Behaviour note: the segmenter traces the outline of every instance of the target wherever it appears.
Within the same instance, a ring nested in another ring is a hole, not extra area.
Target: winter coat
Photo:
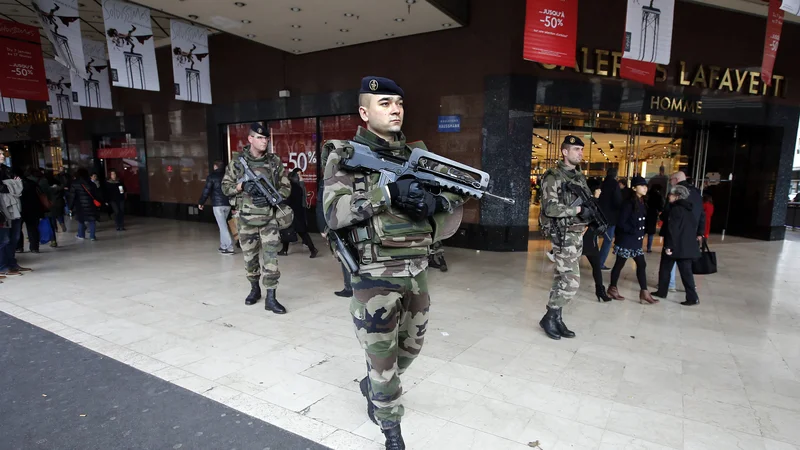
[[[624,202],[617,220],[615,245],[621,248],[630,249],[638,249],[642,248],[642,242],[645,235],[645,229],[646,207],[644,203],[641,199],[633,199]]]
[[[653,192],[648,194],[647,203],[647,211],[645,223],[645,230],[646,234],[651,235],[655,234],[656,232],[659,216],[664,208],[664,199],[660,193]]]
[[[670,257],[674,259],[695,259],[700,256],[696,233],[697,227],[697,223],[693,209],[694,205],[690,201],[681,199],[672,203],[669,212],[669,218],[667,224],[669,230],[664,242],[664,248],[671,250],[672,254]]]
[[[212,206],[217,207],[230,207],[229,197],[225,196],[222,190],[222,182],[224,174],[224,169],[219,169],[212,172],[208,175],[204,189],[198,203],[199,205],[203,205],[211,197]]]
[[[28,177],[23,179],[23,188],[22,195],[20,199],[22,205],[22,209],[21,213],[22,217],[25,221],[35,221],[44,217],[44,209],[39,196],[40,188],[38,179]]]
[[[285,200],[284,204],[289,206],[292,210],[294,214],[292,225],[292,228],[298,233],[304,233],[308,231],[305,203],[306,205],[306,199],[304,195],[305,190],[301,184],[290,179],[291,187],[291,193],[288,199]]]
[[[76,214],[78,221],[95,220],[98,216],[98,207],[94,206],[93,198],[102,203],[102,199],[99,190],[94,183],[89,180],[83,179],[76,179],[72,184],[71,188],[70,209]]]
[[[52,206],[45,216],[52,218],[58,218],[64,215],[65,200],[64,197],[64,187],[60,184],[53,184],[55,185],[49,186],[46,192]]]
[[[125,198],[125,187],[121,180],[118,179],[116,180],[107,179],[104,185],[104,200],[109,203],[116,202],[124,202]],[[122,187],[122,192],[120,192],[120,187]]]
[[[616,179],[611,177],[606,177],[601,186],[601,193],[598,202],[603,213],[611,226],[616,226],[622,204],[622,193],[620,188]]]
[[[697,222],[696,236],[703,236],[706,228],[705,224],[706,220],[703,208],[703,202],[702,195],[699,190],[687,181],[684,181],[678,184],[685,187],[689,190],[690,195],[688,199],[692,204],[692,212]]]
[[[10,168],[4,165],[0,165],[0,210],[2,210],[2,216],[0,216],[0,220],[5,221],[4,226],[10,226],[10,220],[21,219],[21,204],[20,199],[23,189],[23,185],[22,180],[15,180]]]

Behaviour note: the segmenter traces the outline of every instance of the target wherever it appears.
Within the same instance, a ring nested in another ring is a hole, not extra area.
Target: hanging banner
[[[206,29],[197,27],[175,20],[171,20],[170,35],[172,45],[174,82],[175,88],[175,98],[180,100],[211,104],[210,67],[208,43],[208,33]]]
[[[157,69],[150,13],[149,9],[114,0],[103,0],[102,4],[111,70],[111,78],[113,86],[145,90],[156,91],[160,90]]]
[[[784,19],[784,12],[781,8],[781,0],[770,0],[768,13],[763,57],[762,62],[761,76],[763,83],[767,86],[771,86],[772,80],[773,70],[777,53]]]
[[[623,58],[666,65],[670,63],[673,28],[674,6],[675,0],[628,0],[628,6],[626,19],[625,38],[623,49]]]
[[[780,9],[795,15],[800,15],[800,0],[783,0],[782,5],[781,3]]]
[[[72,83],[71,84],[70,70],[56,61],[51,59],[46,59],[44,62],[49,94],[48,110],[50,118],[73,119],[81,119],[81,114],[80,107],[73,104]]]
[[[40,38],[38,28],[0,19],[0,78],[0,91],[6,97],[44,101],[48,100],[48,96]]]
[[[655,83],[655,79],[657,68],[657,63],[645,62],[623,58],[622,57],[620,67],[620,77],[626,79],[653,86]]]
[[[47,37],[54,47],[56,61],[74,71],[81,77],[86,78],[78,4],[78,0],[33,0],[32,4]]]
[[[578,13],[578,0],[527,0],[526,20],[524,34],[524,42],[523,59],[546,64],[551,64],[569,67],[574,67],[576,59],[576,52]]]
[[[103,42],[86,39],[83,43],[86,62],[86,68],[87,78],[83,79],[73,73],[71,78],[73,94],[73,103],[77,104],[81,106],[106,109],[112,109],[112,103],[111,90],[109,78],[109,65],[106,54],[106,44]]]

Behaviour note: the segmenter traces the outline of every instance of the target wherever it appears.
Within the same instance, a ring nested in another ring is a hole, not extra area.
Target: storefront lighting
[[[406,20],[403,18],[395,18],[394,21],[399,22],[403,22]]]
[[[292,41],[297,42],[299,42],[303,40],[300,38],[292,38]]]
[[[388,37],[393,37],[396,35],[393,33],[386,33],[385,36]]]
[[[354,17],[354,14],[352,13],[344,13],[344,16],[347,17]]]
[[[298,7],[291,7],[290,10],[294,12],[298,12],[302,11],[302,9]]]
[[[291,27],[297,29],[301,28],[301,25],[291,25]]]
[[[443,22],[442,27],[447,28],[448,28],[452,27],[452,23],[444,23]]]

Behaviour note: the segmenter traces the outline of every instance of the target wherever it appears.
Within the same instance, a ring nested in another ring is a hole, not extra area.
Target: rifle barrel
[[[495,199],[500,200],[507,204],[511,205],[515,205],[515,200],[513,199],[500,196],[488,192],[484,192],[484,195]]]

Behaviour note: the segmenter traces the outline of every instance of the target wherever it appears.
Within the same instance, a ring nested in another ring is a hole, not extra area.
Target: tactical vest
[[[404,211],[390,206],[386,211],[373,216],[366,221],[346,229],[347,240],[357,249],[361,265],[366,265],[394,260],[415,258],[427,256],[429,247],[433,242],[432,238],[433,228],[429,220],[413,221]],[[374,173],[353,172],[354,178],[353,190],[354,194],[365,193],[379,186],[380,174]],[[322,160],[326,163],[331,151],[341,151],[345,155],[353,149],[350,141],[333,140],[325,144],[322,156]]]
[[[556,232],[557,228],[565,229],[571,226],[581,223],[581,219],[577,217],[555,218],[549,217],[544,214],[545,209],[544,198],[544,194],[540,203],[540,207],[539,224],[542,235],[546,237],[552,236]],[[573,193],[565,189],[560,183],[557,188],[559,203],[565,205],[570,205],[578,199]],[[542,190],[544,185],[544,180],[549,176],[554,176],[558,177],[558,168],[550,168],[542,175]],[[581,174],[570,182],[577,184],[588,191],[585,179]]]
[[[239,212],[239,220],[246,224],[254,226],[265,226],[273,217],[277,220],[279,228],[284,229],[291,225],[293,218],[293,214],[289,205],[282,205],[280,209],[269,206],[263,207],[256,207],[248,194],[242,192],[235,196],[234,208]],[[263,161],[254,161],[244,158],[251,170],[258,175],[263,173],[276,189],[280,190],[280,168],[281,162],[279,156],[267,153],[268,157]],[[242,153],[236,152],[232,154],[230,163],[233,167],[234,176],[237,181],[244,176],[244,170],[239,159]]]

